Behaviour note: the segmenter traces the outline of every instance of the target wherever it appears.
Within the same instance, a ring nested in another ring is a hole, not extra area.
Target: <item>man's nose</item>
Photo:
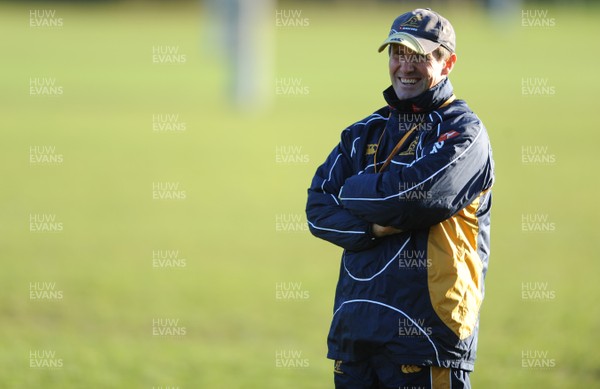
[[[414,69],[414,65],[410,57],[406,56],[400,56],[399,63],[399,70],[403,73],[409,73],[413,71]]]

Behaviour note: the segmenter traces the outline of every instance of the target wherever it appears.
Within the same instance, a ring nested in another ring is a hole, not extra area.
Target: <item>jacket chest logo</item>
[[[409,144],[408,149],[398,154],[402,156],[415,155],[415,151],[418,143],[418,138],[416,138]]]
[[[365,150],[365,155],[374,155],[377,151],[378,145],[376,144],[367,144],[366,151]]]

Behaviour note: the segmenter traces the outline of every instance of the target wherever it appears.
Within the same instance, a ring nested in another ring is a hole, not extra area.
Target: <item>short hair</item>
[[[451,55],[451,51],[444,47],[440,46],[437,48],[431,53],[436,60],[440,62],[443,62],[449,59]]]

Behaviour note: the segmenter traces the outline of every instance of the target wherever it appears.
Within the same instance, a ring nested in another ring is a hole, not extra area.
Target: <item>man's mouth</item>
[[[400,82],[404,85],[412,85],[418,82],[419,79],[417,78],[407,78],[399,77]]]

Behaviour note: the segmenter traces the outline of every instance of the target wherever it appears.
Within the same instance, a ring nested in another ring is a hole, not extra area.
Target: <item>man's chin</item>
[[[405,100],[410,99],[417,96],[422,92],[418,91],[409,91],[401,90],[399,91],[396,87],[395,92],[399,100]]]
[[[415,97],[419,95],[423,92],[421,87],[417,84],[408,86],[399,84],[394,85],[394,90],[399,100],[406,100]]]

